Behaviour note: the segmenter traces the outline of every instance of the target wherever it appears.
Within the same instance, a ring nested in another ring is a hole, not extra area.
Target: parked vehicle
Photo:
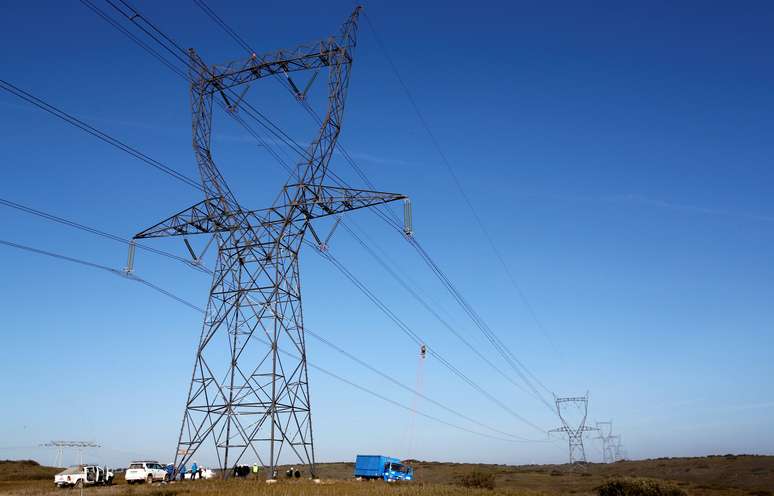
[[[92,485],[111,485],[114,478],[114,473],[105,467],[101,467],[94,465],[78,465],[66,469],[55,476],[54,484],[59,488],[70,487],[80,487]]]
[[[130,464],[125,473],[125,478],[128,484],[141,483],[149,483],[168,480],[167,469],[156,461],[135,461]]]
[[[382,479],[388,482],[404,480],[408,481],[413,480],[413,468],[405,465],[397,458],[392,458],[379,455],[357,455],[355,465],[354,474],[355,478],[368,480],[373,479]]]
[[[201,474],[196,478],[207,479],[211,479],[215,477],[215,473],[212,469],[199,467],[198,469]],[[190,470],[184,474],[184,479],[191,479],[191,472]]]

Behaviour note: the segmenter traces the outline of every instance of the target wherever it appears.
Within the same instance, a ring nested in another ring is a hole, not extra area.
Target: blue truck
[[[414,473],[412,468],[403,464],[399,459],[378,455],[357,455],[355,464],[354,477],[366,480],[375,479],[382,479],[388,482],[403,480],[409,481],[413,479]]]

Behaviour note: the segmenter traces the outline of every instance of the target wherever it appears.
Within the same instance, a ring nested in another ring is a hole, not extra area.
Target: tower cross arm
[[[569,432],[570,430],[569,428],[565,427],[558,427],[560,428],[555,428],[548,431],[550,433],[556,433]]]
[[[286,75],[291,72],[320,69],[336,63],[341,63],[341,55],[347,64],[352,62],[350,51],[356,44],[357,20],[361,9],[359,5],[353,12],[343,26],[339,37],[334,36],[312,43],[301,45],[291,49],[284,49],[264,54],[253,54],[246,60],[237,61],[221,66],[216,66],[207,78],[207,82],[210,86],[210,91],[219,91],[277,74]]]
[[[234,216],[223,209],[219,201],[211,199],[207,199],[175,214],[151,227],[136,234],[133,239],[151,238],[223,232],[231,230],[229,219]]]
[[[407,199],[408,197],[402,194],[349,188],[322,185],[317,187],[302,186],[303,192],[297,207],[303,211],[307,218],[311,219],[340,214],[350,211]]]

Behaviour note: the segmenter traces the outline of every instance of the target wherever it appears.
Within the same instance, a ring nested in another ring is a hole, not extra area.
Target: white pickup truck
[[[168,477],[166,469],[156,461],[135,461],[130,464],[125,473],[125,478],[128,484],[141,483],[145,482],[149,483],[161,481],[167,481]]]
[[[70,487],[80,487],[92,485],[111,485],[113,481],[114,476],[113,472],[104,467],[92,465],[78,465],[66,469],[55,476],[54,484],[59,488]]]

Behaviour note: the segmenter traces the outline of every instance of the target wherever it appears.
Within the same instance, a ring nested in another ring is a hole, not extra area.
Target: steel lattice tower
[[[612,463],[616,460],[615,447],[615,443],[618,436],[614,436],[612,433],[612,421],[607,421],[601,422],[597,421],[596,426],[598,431],[598,435],[595,439],[602,441],[603,463]]]
[[[309,467],[312,477],[316,473],[298,258],[302,242],[314,219],[404,199],[403,195],[326,185],[326,173],[340,132],[357,31],[358,7],[344,24],[339,34],[313,44],[251,57],[223,66],[207,67],[191,49],[191,100],[193,119],[193,146],[206,199],[135,235],[135,239],[212,233],[217,241],[218,254],[179,437],[175,466],[188,463],[204,442],[213,442],[224,475],[247,456],[270,468],[272,476],[283,454]],[[317,134],[270,209],[247,210],[237,201],[214,162],[210,152],[213,98],[223,99],[230,110],[239,105],[234,88],[277,75],[287,77],[290,72],[328,69],[328,107]]]
[[[588,407],[588,394],[582,397],[575,397],[555,398],[557,413],[563,425],[548,432],[557,432],[564,433],[568,436],[569,450],[569,464],[583,463],[587,462],[583,440],[584,433],[597,430],[597,428],[590,427],[585,425],[587,417]],[[576,406],[580,412],[581,417],[577,425],[569,423],[566,415],[562,411],[562,407]]]

